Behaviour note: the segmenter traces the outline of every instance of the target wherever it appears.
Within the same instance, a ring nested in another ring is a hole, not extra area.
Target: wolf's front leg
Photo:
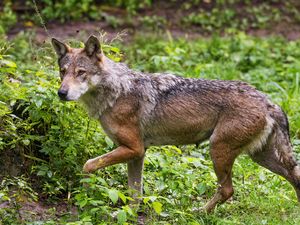
[[[144,160],[144,156],[137,158],[128,162],[128,187],[134,191],[133,196],[135,197],[140,196],[142,195],[143,181],[143,172]]]
[[[83,168],[84,172],[88,172],[89,173],[94,171],[98,169],[104,168],[108,166],[120,163],[128,162],[135,159],[142,158],[143,158],[144,154],[144,149],[142,148],[130,148],[126,146],[119,146],[119,147],[112,151],[108,153],[98,157],[88,160],[85,164]]]

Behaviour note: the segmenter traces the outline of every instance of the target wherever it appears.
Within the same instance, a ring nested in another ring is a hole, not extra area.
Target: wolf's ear
[[[65,44],[61,42],[54,38],[53,37],[51,41],[54,48],[54,49],[59,57],[60,58],[61,58],[65,55],[66,55],[69,50],[69,47]]]
[[[92,35],[92,36],[89,37],[85,44],[85,48],[84,48],[86,53],[87,53],[88,56],[91,56],[96,53],[97,54],[103,53],[101,51],[101,47],[100,42],[97,37]]]

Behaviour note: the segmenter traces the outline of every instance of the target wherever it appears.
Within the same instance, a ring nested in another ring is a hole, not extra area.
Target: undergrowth
[[[39,26],[41,21],[40,14],[46,24],[51,22],[62,23],[70,21],[101,21],[113,28],[122,28],[126,27],[130,29],[133,27],[154,31],[178,28],[202,34],[211,34],[216,33],[221,34],[239,30],[247,31],[251,30],[264,29],[272,31],[275,26],[294,26],[300,22],[300,5],[298,1],[294,0],[287,1],[273,0],[266,1],[248,0],[244,1],[236,0],[189,0],[185,1],[173,0],[165,1],[141,0],[131,0],[127,1],[121,0],[116,1],[108,0],[99,1],[87,0],[68,0],[64,1],[44,0],[37,1],[35,0],[17,1],[7,0],[0,4],[0,34],[4,33],[18,21],[26,27],[32,27]],[[173,13],[169,13],[171,8]],[[37,15],[37,10],[40,15]]]
[[[21,155],[21,162],[27,166],[19,169],[26,174],[22,176],[2,176],[0,195],[0,216],[3,224],[135,224],[138,213],[143,212],[147,224],[296,224],[300,222],[299,209],[293,189],[284,179],[269,172],[255,164],[246,156],[241,156],[235,164],[233,180],[235,188],[235,196],[229,202],[218,207],[213,214],[209,215],[193,210],[203,206],[216,190],[216,179],[209,156],[209,147],[207,142],[197,146],[173,146],[153,147],[147,150],[144,177],[144,196],[138,212],[129,205],[131,198],[127,190],[126,165],[116,165],[87,176],[82,173],[82,166],[87,159],[112,150],[115,146],[105,135],[95,120],[89,119],[84,109],[75,102],[60,102],[56,94],[59,84],[59,78],[54,53],[49,44],[39,47],[32,43],[30,34],[22,34],[11,41],[1,40],[0,47],[0,123],[0,155],[12,153]],[[185,77],[232,80],[242,80],[248,82],[267,94],[276,103],[283,107],[290,120],[292,141],[298,158],[300,153],[299,144],[300,119],[299,106],[300,41],[289,41],[279,38],[253,38],[240,32],[230,37],[190,40],[157,37],[149,36],[137,37],[127,46],[116,44],[117,47],[105,46],[105,53],[114,53],[117,61],[121,48],[126,62],[134,69],[150,72],[166,71]],[[25,197],[32,202],[47,200],[47,205],[56,202],[65,202],[71,207],[77,207],[77,213],[68,216],[56,215],[49,219],[31,217],[24,219],[22,215],[22,201]]]

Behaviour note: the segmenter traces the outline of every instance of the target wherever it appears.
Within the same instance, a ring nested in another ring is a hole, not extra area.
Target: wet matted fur
[[[255,162],[284,177],[293,185],[300,201],[300,170],[292,153],[292,148],[289,138],[289,128],[287,118],[279,106],[275,105],[262,93],[244,82],[185,78],[166,73],[143,73],[129,69],[125,64],[114,62],[105,56],[101,50],[100,41],[94,36],[90,36],[83,49],[74,49],[53,38],[52,43],[59,58],[58,62],[62,81],[58,94],[62,100],[77,100],[82,102],[92,116],[99,120],[105,132],[118,146],[115,150],[103,155],[87,161],[83,168],[85,172],[92,172],[98,169],[118,163],[128,162],[128,186],[142,194],[142,179],[143,161],[146,148],[153,145],[171,145],[194,144],[209,139],[210,143],[210,153],[218,180],[219,186],[216,193],[210,201],[205,205],[204,209],[209,212],[219,203],[224,202],[233,195],[232,178],[232,166],[237,156],[243,152],[248,154]]]

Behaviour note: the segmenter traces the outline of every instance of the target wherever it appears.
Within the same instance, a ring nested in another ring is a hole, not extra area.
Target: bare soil
[[[0,209],[9,210],[15,209],[18,212],[14,215],[18,215],[18,221],[22,223],[27,222],[47,221],[52,220],[56,221],[58,219],[65,217],[69,221],[76,220],[78,214],[76,206],[68,204],[64,201],[60,201],[53,203],[47,203],[47,200],[43,199],[44,200],[34,201],[29,199],[24,196],[22,198],[18,198],[18,200],[14,199],[10,202],[7,201],[0,204]],[[1,225],[1,219],[0,222]]]
[[[19,24],[8,33],[8,37],[12,38],[22,31],[26,30],[30,30],[35,32],[36,36],[35,35],[37,43],[42,43],[51,37],[56,37],[61,39],[65,39],[70,38],[79,39],[89,35],[95,34],[96,35],[103,31],[107,33],[107,37],[109,41],[119,33],[124,32],[127,34],[123,36],[123,42],[130,42],[135,35],[135,34],[150,33],[148,34],[155,32],[143,27],[143,24],[139,27],[131,27],[123,26],[119,28],[114,29],[104,21],[93,21],[85,22],[75,21],[77,22],[71,21],[73,22],[67,22],[62,24],[58,23],[51,23],[47,25],[48,35],[44,28],[37,26],[32,27],[28,28]],[[278,36],[285,38],[288,40],[296,40],[300,38],[300,24],[289,24],[285,22],[282,22],[273,27],[273,29],[250,29],[246,31],[247,34],[259,37]],[[171,27],[166,29],[176,38],[183,37],[191,39],[203,37],[209,37],[209,34],[203,34],[201,30],[197,30],[197,27],[186,29],[183,27]],[[159,31],[156,30],[155,33],[164,33],[163,29]]]

